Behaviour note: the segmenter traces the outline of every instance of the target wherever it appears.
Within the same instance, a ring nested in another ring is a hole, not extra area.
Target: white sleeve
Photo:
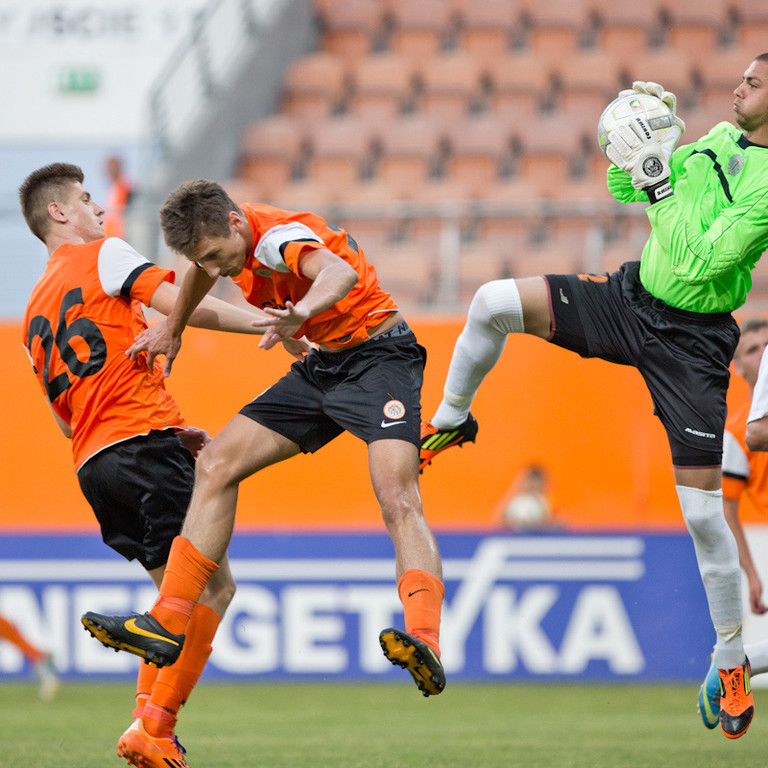
[[[761,358],[758,377],[753,392],[750,411],[747,419],[747,423],[758,420],[768,415],[768,353],[768,347]]]
[[[123,240],[115,237],[110,237],[105,240],[100,249],[98,259],[98,273],[100,282],[105,293],[111,297],[115,297],[124,293],[124,289],[127,285],[127,295],[130,295],[130,287],[139,273],[153,264]]]
[[[286,243],[293,241],[310,241],[323,243],[322,239],[307,226],[299,222],[288,222],[290,223],[274,226],[262,235],[255,250],[255,258],[261,263],[273,270],[286,273],[290,271],[284,260],[281,249]]]
[[[742,447],[732,433],[727,430],[724,433],[724,439],[722,465],[722,471],[724,475],[746,479],[750,476],[750,466],[748,457]]]

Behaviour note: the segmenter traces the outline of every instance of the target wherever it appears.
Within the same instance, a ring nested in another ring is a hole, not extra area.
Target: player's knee
[[[216,450],[212,443],[199,454],[195,467],[195,486],[224,487],[234,482],[233,469],[234,464],[229,457]]]
[[[515,279],[508,279],[491,281],[480,286],[477,290],[470,305],[468,312],[468,324],[478,324],[497,333],[524,333],[523,310],[519,292]]]

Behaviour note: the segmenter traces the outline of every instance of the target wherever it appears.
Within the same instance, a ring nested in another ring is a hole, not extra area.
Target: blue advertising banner
[[[714,636],[691,542],[687,534],[629,535],[580,535],[576,534],[498,535],[439,534],[446,590],[441,637],[442,658],[451,680],[698,680],[706,670]],[[393,546],[386,534],[236,534],[229,552],[238,590],[217,635],[205,677],[223,680],[249,678],[384,679],[401,674],[384,659],[377,641],[380,629],[403,624],[395,583]],[[138,659],[104,648],[81,628],[79,618],[86,609],[109,613],[143,612],[153,605],[156,591],[141,567],[112,553],[97,536],[0,536],[0,612],[23,625],[28,635],[53,652],[63,678],[135,676]],[[0,642],[0,677],[15,678],[29,673],[15,647]]]

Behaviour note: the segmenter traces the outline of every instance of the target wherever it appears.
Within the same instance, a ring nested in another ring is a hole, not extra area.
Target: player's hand
[[[658,142],[653,136],[645,118],[635,116],[629,124],[620,126],[608,134],[609,143],[606,149],[606,155],[613,164],[629,173],[635,189],[646,191],[652,204],[673,194],[673,189],[670,183],[670,174],[669,159],[675,144],[680,135],[680,129],[676,126],[671,127],[663,143]]]
[[[755,576],[748,579],[749,595],[750,608],[753,613],[759,615],[764,614],[768,612],[768,608],[763,601],[762,590],[762,585],[758,577]]]
[[[313,345],[304,336],[300,339],[289,338],[282,341],[284,349],[295,358],[300,361],[313,349]]]
[[[141,353],[147,352],[147,364],[152,370],[157,355],[164,355],[166,359],[163,369],[163,373],[166,377],[170,375],[173,363],[181,347],[181,337],[172,335],[164,319],[146,329],[135,338],[134,342],[126,351],[126,355],[132,360],[136,360]]]
[[[683,120],[676,114],[677,100],[676,96],[673,92],[665,90],[660,84],[652,81],[634,81],[631,89],[627,89],[620,91],[619,95],[629,95],[633,93],[643,93],[657,98],[667,105],[672,115],[673,120],[679,129],[681,134],[685,132],[686,128]]]
[[[199,453],[202,449],[211,439],[206,430],[194,427],[189,427],[182,429],[177,429],[176,433],[185,448],[190,451],[195,458]]]
[[[283,342],[295,335],[309,316],[305,310],[299,308],[290,301],[286,301],[286,306],[282,309],[267,307],[263,310],[269,317],[262,318],[252,321],[251,325],[258,328],[264,328],[265,332],[259,344],[259,348],[270,349],[279,342]]]

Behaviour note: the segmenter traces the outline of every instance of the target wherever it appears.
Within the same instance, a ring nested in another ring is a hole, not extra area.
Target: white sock
[[[684,519],[693,540],[698,564],[708,601],[710,613],[717,636],[713,662],[721,669],[731,669],[744,663],[745,654],[741,635],[742,620],[741,575],[736,542],[724,516],[721,490],[709,491],[690,487],[676,486]]]
[[[750,663],[752,676],[768,672],[768,640],[764,640],[756,643],[745,645],[744,649],[747,657]]]
[[[465,421],[469,413],[472,401],[481,382],[498,360],[504,348],[508,333],[524,332],[522,304],[514,279],[492,281],[482,285],[475,294],[468,311],[467,321],[455,345],[444,389],[443,399],[431,421],[432,425],[441,430],[457,426]]]

